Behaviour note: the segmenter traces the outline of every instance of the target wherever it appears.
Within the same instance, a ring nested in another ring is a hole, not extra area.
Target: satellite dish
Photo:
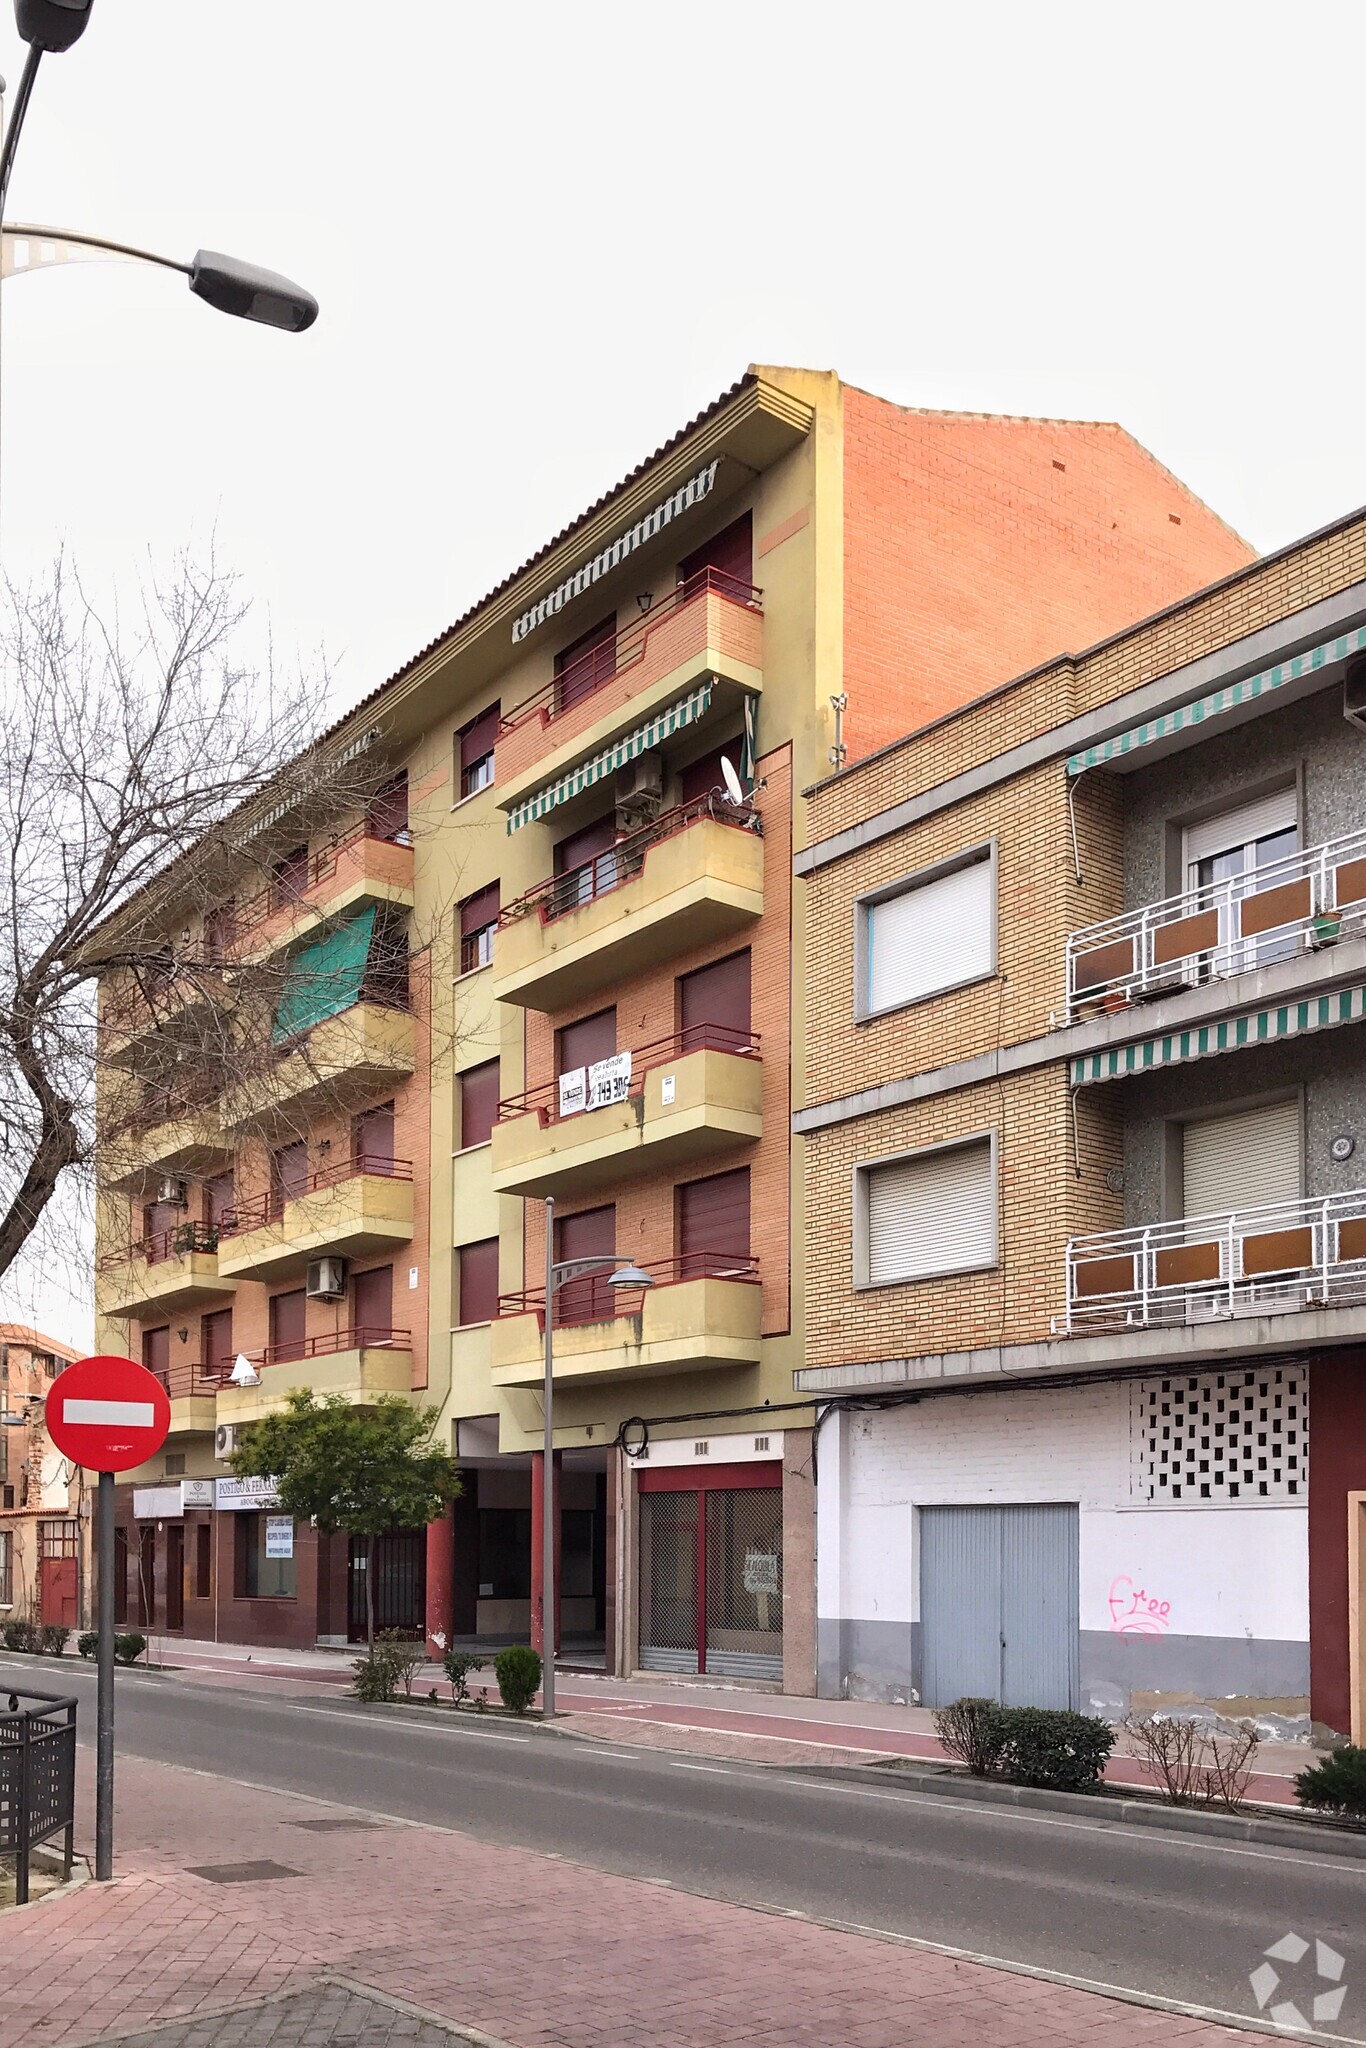
[[[721,771],[728,799],[734,806],[744,803],[744,795],[738,774],[729,757],[723,755],[721,759]]]
[[[236,1355],[232,1369],[228,1376],[229,1383],[242,1387],[257,1386],[261,1384],[261,1376],[243,1352]]]

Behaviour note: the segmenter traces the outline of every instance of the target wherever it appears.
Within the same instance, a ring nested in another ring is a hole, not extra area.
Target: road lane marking
[[[721,1775],[743,1775],[724,1766],[701,1764],[683,1761],[670,1757],[665,1760],[674,1768]]]

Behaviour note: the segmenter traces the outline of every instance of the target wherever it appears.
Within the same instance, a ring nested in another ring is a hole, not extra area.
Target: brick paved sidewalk
[[[5,1917],[0,1927],[0,2048],[63,2048],[132,2036],[162,2020],[204,2015],[200,2029],[168,2037],[174,2048],[266,2048],[266,2007],[209,2025],[207,2016],[245,2001],[304,1991],[329,1970],[516,2048],[710,2048],[745,2042],[772,2048],[899,2048],[925,2040],[946,2048],[1127,2048],[1141,2038],[1159,2048],[1228,2048],[1260,2038],[881,1940],[729,1905],[443,1830],[388,1821],[132,1758],[120,1761],[119,1882],[82,1888]],[[275,1865],[250,1877],[219,1866]],[[348,2039],[334,2027],[301,2040]]]

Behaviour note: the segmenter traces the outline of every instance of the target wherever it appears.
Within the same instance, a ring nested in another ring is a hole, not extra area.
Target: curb
[[[1366,1830],[1324,1820],[1263,1818],[1261,1814],[1225,1814],[1159,1804],[1155,1799],[1061,1792],[976,1779],[948,1768],[917,1770],[896,1765],[892,1770],[885,1765],[812,1767],[786,1766],[802,1775],[859,1783],[902,1783],[915,1792],[986,1804],[1053,1812],[1223,1840],[1318,1851],[1351,1859],[1366,1860]]]

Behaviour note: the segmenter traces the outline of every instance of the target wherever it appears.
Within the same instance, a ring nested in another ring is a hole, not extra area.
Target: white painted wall
[[[1081,1628],[1104,1631],[1141,1620],[1159,1634],[1308,1640],[1307,1506],[1298,1502],[1165,1507],[1130,1500],[1130,1396],[1127,1384],[1112,1381],[1090,1387],[936,1397],[884,1410],[833,1414],[821,1431],[818,1498],[818,1611],[821,1616],[906,1623],[919,1619],[915,1508],[933,1505],[1076,1501],[1079,1505]]]

